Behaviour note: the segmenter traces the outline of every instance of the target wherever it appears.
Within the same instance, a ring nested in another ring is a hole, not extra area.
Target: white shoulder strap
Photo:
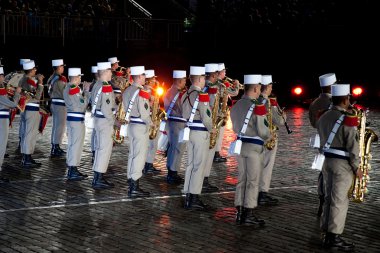
[[[137,90],[136,90],[129,103],[126,114],[125,119],[127,121],[129,121],[129,119],[131,111],[132,108],[135,100],[140,91],[140,89],[139,89]]]
[[[345,116],[343,113],[336,122],[330,134],[326,143],[323,148],[323,150],[325,150],[329,149],[337,132],[343,121]]]
[[[167,112],[167,117],[169,117],[173,108],[174,108],[174,106],[180,94],[180,93],[179,91],[171,102]]]
[[[91,112],[93,116],[95,114],[96,106],[100,95],[102,91],[102,87],[100,87],[100,89],[98,91],[94,101],[94,104],[93,104]]]
[[[248,124],[251,117],[254,109],[255,107],[255,103],[253,103],[250,107],[248,112],[247,113],[246,118],[245,116],[244,124],[240,132],[239,136],[242,135],[244,135],[247,129]]]
[[[188,121],[188,122],[192,123],[194,119],[195,115],[199,102],[199,94],[195,101],[192,109],[190,117]]]

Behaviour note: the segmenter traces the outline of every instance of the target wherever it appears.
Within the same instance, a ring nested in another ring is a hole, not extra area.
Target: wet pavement
[[[160,175],[143,177],[140,183],[143,189],[151,192],[151,197],[143,199],[128,199],[127,194],[127,158],[128,150],[126,142],[114,147],[107,175],[109,180],[115,184],[115,189],[96,191],[91,188],[92,173],[91,169],[90,130],[87,129],[84,151],[80,170],[90,175],[89,179],[79,182],[67,182],[65,178],[66,170],[65,159],[50,159],[50,142],[51,118],[45,131],[38,141],[34,157],[43,163],[42,167],[34,169],[25,169],[20,167],[21,158],[14,153],[18,142],[18,116],[15,120],[14,126],[10,131],[10,139],[8,145],[9,158],[4,161],[3,175],[11,179],[10,184],[0,184],[0,252],[80,252],[84,251],[93,252],[324,252],[320,245],[319,221],[316,215],[318,201],[316,184],[319,172],[309,169],[315,153],[309,146],[309,138],[316,132],[309,124],[306,109],[296,107],[288,110],[288,122],[293,131],[291,135],[286,134],[285,128],[281,127],[279,147],[273,175],[270,193],[280,201],[279,205],[271,207],[258,207],[256,214],[267,221],[264,228],[255,228],[235,225],[234,191],[237,178],[237,160],[229,157],[226,163],[214,163],[210,179],[211,184],[220,187],[217,193],[203,194],[202,198],[211,208],[206,212],[184,210],[181,186],[171,186],[166,184],[165,157],[160,153],[156,155],[155,167],[164,170]],[[345,230],[343,236],[356,244],[356,252],[380,252],[380,146],[375,142],[372,146],[372,170],[370,174],[369,194],[363,204],[350,203]],[[229,122],[224,138],[222,155],[226,155],[229,144],[234,139]],[[375,110],[370,113],[371,126],[379,134],[380,112]],[[179,172],[184,176],[184,165]],[[65,150],[67,141],[65,138],[63,147]]]

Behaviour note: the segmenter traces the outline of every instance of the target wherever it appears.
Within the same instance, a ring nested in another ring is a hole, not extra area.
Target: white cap
[[[212,64],[205,64],[205,71],[206,73],[210,73],[217,72],[218,70],[218,64],[210,63]]]
[[[219,63],[218,66],[218,71],[221,71],[225,69],[225,64],[223,63]]]
[[[98,71],[98,67],[96,66],[92,66],[91,69],[91,73],[97,73]]]
[[[174,70],[173,73],[173,78],[186,78],[186,71],[182,70]]]
[[[111,64],[117,63],[120,61],[116,58],[118,57],[110,57],[112,58],[108,58],[108,62],[112,63]]]
[[[30,70],[34,68],[35,68],[35,62],[32,60],[24,63],[23,64],[23,70]]]
[[[20,65],[24,65],[22,64],[31,60],[29,59],[20,59]]]
[[[111,69],[111,63],[109,62],[98,62],[97,64],[98,70],[104,70]]]
[[[145,67],[143,66],[133,66],[130,68],[131,74],[132,75],[140,75],[145,74]]]
[[[322,87],[328,86],[334,84],[337,80],[335,74],[336,73],[327,73],[329,74],[325,74],[319,77],[320,85]]]
[[[256,84],[260,84],[262,79],[262,75],[257,74],[253,74],[251,75],[244,75],[244,83],[245,85]]]
[[[350,95],[350,84],[333,84],[335,85],[331,85],[331,95],[334,96],[345,96]]]
[[[0,76],[1,74],[4,75],[4,71],[3,67],[0,67]]]
[[[74,77],[75,76],[82,76],[83,74],[81,72],[81,68],[69,68],[68,71],[68,76]]]
[[[61,66],[64,65],[63,59],[54,59],[56,60],[52,60],[52,66],[55,67]]]
[[[261,84],[264,85],[268,85],[272,83],[272,75],[262,75]]]
[[[155,72],[154,70],[145,70],[146,79],[147,78],[151,78],[156,77]]]
[[[197,66],[191,66],[190,69],[190,75],[205,75],[205,67]]]

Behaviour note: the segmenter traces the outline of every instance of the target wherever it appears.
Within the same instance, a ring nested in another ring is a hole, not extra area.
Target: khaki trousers
[[[135,181],[141,178],[143,169],[144,169],[148,151],[149,139],[149,126],[142,124],[138,124],[130,123],[128,126],[129,150],[127,175],[128,179],[132,178]]]

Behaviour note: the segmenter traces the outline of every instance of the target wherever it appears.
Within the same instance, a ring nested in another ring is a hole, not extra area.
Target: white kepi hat
[[[261,84],[263,85],[267,85],[272,84],[272,75],[262,75],[262,77]]]
[[[218,66],[218,71],[221,71],[225,69],[225,64],[223,63],[219,63]]]
[[[205,64],[205,71],[206,73],[210,73],[217,72],[218,70],[218,64],[211,63],[209,64]]]
[[[83,74],[81,72],[81,68],[69,68],[68,71],[68,76],[73,76],[71,77],[78,76],[82,76]]]
[[[23,64],[23,70],[30,70],[34,68],[35,68],[35,62],[32,60],[24,63]]]
[[[182,70],[174,70],[173,73],[173,78],[178,78],[178,79],[182,78],[186,78],[186,71]]]
[[[350,92],[350,84],[333,84],[335,85],[331,85],[331,95],[334,96],[344,96],[351,95]]]
[[[335,73],[327,73],[329,74],[325,74],[319,77],[320,84],[320,88],[321,87],[329,86],[333,84],[337,81]]]
[[[261,84],[262,76],[263,75],[256,74],[252,74],[250,75],[244,75],[244,83],[245,85],[256,84]]]
[[[151,78],[156,77],[155,72],[154,70],[145,70],[146,79],[147,78]]]
[[[109,62],[98,62],[97,64],[98,70],[104,70],[111,69],[111,63]]]
[[[0,67],[0,76],[1,74],[4,75],[4,71],[3,67]]]
[[[198,76],[199,75],[205,75],[205,67],[197,66],[191,66],[190,69],[190,75]]]
[[[98,71],[98,67],[96,66],[92,66],[91,69],[91,73],[97,73]]]
[[[20,65],[24,65],[22,64],[31,60],[29,59],[20,59]]]
[[[52,60],[52,66],[55,67],[61,66],[64,65],[63,59],[54,59],[56,60]]]
[[[130,68],[131,74],[132,75],[140,75],[145,74],[145,67],[143,66],[133,66]]]
[[[112,63],[111,64],[117,63],[120,61],[116,58],[118,57],[110,57],[112,58],[108,58],[108,62]]]

